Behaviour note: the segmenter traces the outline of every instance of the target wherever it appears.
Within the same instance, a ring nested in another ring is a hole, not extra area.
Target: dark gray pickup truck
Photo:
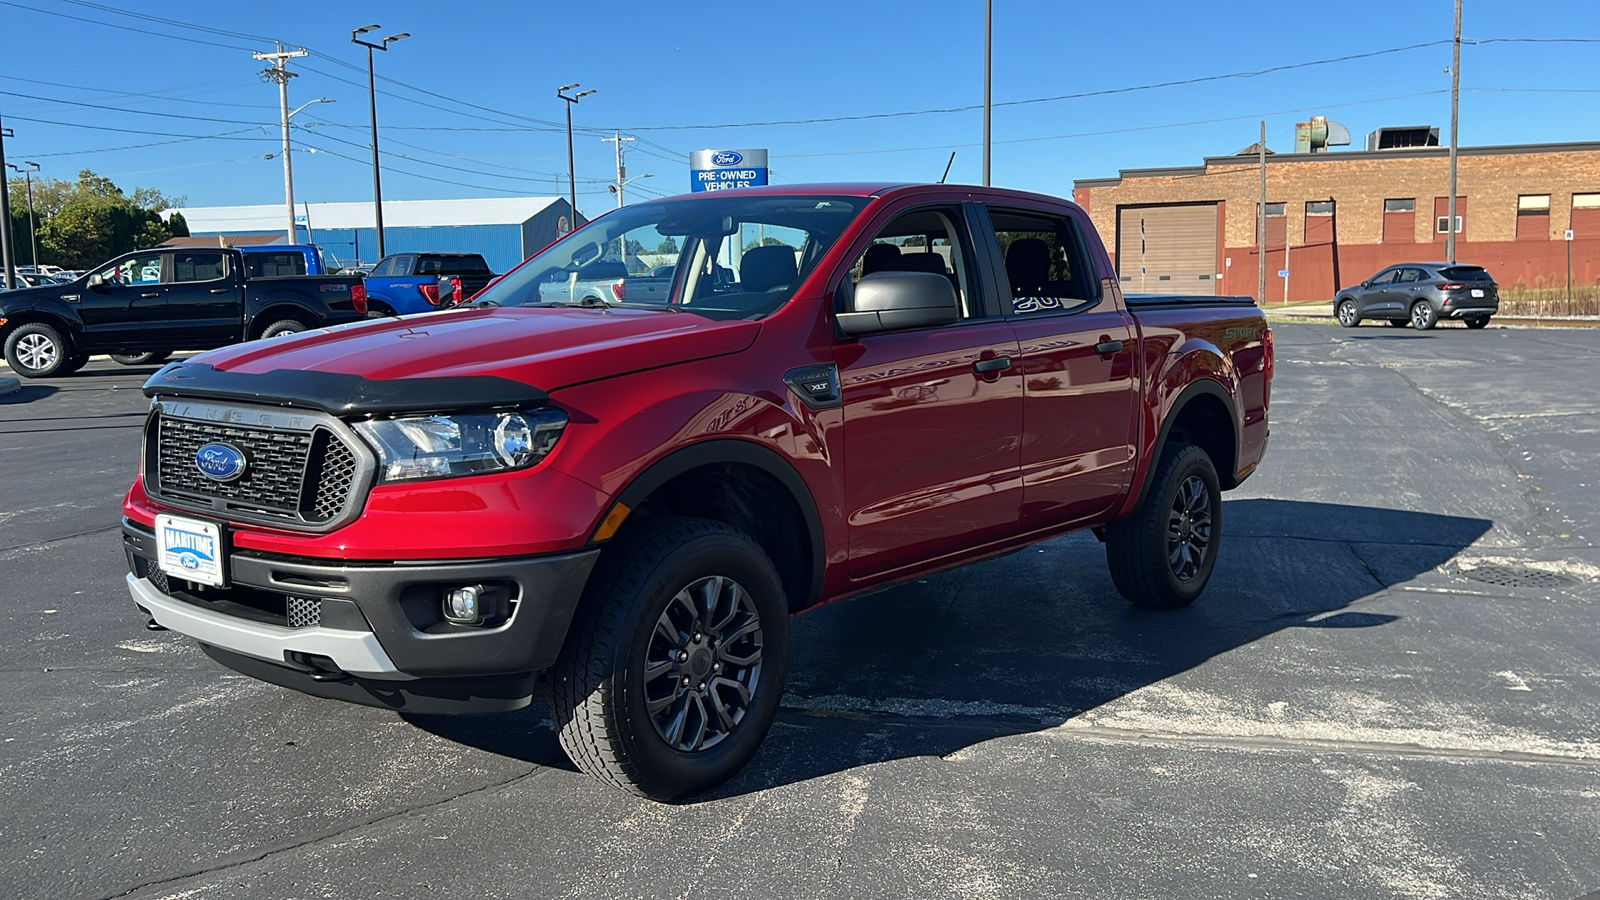
[[[7,363],[19,375],[40,378],[70,374],[83,366],[91,354],[110,354],[118,361],[129,365],[159,362],[175,350],[204,350],[264,337],[272,337],[362,319],[366,312],[366,294],[360,276],[319,275],[259,277],[248,276],[240,251],[229,248],[158,248],[124,255],[71,282],[0,293],[0,338]]]

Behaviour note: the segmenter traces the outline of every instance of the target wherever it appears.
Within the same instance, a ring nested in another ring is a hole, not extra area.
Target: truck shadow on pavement
[[[896,759],[948,755],[987,740],[1042,730],[1287,628],[1349,629],[1383,626],[1397,617],[1349,609],[1352,605],[1441,565],[1491,529],[1489,520],[1298,501],[1247,499],[1224,503],[1225,542],[1213,579],[1201,599],[1187,609],[1161,613],[1133,608],[1118,595],[1108,576],[1102,546],[1088,533],[1069,535],[1008,556],[926,577],[873,595],[830,605],[793,619],[789,687],[777,723],[752,763],[731,782],[692,803],[739,795]],[[509,716],[473,718],[407,716],[413,724],[440,737],[537,764],[568,769],[542,707]]]

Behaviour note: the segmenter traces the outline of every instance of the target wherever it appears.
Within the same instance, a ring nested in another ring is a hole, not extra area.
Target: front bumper
[[[347,564],[239,550],[227,554],[228,588],[204,587],[166,576],[157,568],[154,530],[124,518],[122,535],[130,569],[128,583],[135,603],[162,626],[229,653],[306,674],[395,683],[432,679],[519,675],[546,668],[556,660],[599,549],[564,554],[457,562],[418,563],[408,562]],[[510,608],[502,623],[487,627],[453,625],[442,620],[440,602],[444,589],[470,584],[500,584],[510,591]],[[291,618],[313,622],[291,628]]]

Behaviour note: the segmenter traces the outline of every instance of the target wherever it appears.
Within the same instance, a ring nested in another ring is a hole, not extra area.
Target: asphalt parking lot
[[[675,806],[638,801],[579,775],[563,758],[542,710],[481,719],[410,717],[314,699],[228,673],[178,635],[146,632],[124,588],[117,505],[138,461],[144,370],[97,361],[77,377],[33,383],[0,401],[0,809],[0,896],[24,898],[387,897],[1256,897],[1579,898],[1600,888],[1600,330],[1353,328],[1281,323],[1268,461],[1225,505],[1225,546],[1208,594],[1178,613],[1135,612],[1114,593],[1096,540],[1080,534],[797,618],[790,688],[778,725],[748,770],[713,795]]]

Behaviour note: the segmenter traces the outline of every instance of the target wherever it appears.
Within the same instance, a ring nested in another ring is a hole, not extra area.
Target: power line
[[[268,123],[206,117],[160,112],[152,110],[131,110],[121,107],[90,103],[0,90],[0,95],[16,97],[45,102],[123,113],[132,113],[142,116],[149,116],[224,124],[257,125],[265,127]]]
[[[0,5],[26,10],[33,12],[126,31],[131,31],[158,37],[246,52],[252,52],[257,48],[225,44],[201,39],[137,28],[130,26],[113,24],[108,22],[76,16],[61,12],[34,7],[8,0],[0,0]]]
[[[190,103],[204,105],[269,110],[274,108],[266,105],[230,103],[224,101],[204,100],[187,97],[166,96],[159,92],[119,91],[82,85],[77,85],[46,81],[5,74],[0,74],[0,79],[10,80],[58,88],[91,92],[109,95],[114,97],[139,98]],[[189,90],[197,88],[241,84],[248,79],[237,77],[192,85],[180,86],[161,90],[168,91]],[[254,81],[253,77],[248,81]]]
[[[7,114],[6,120],[25,121],[40,124],[131,134],[189,139],[193,140],[212,139],[271,141],[276,140],[269,137],[233,137],[230,135],[240,135],[250,131],[269,126],[259,126],[213,135],[200,135],[172,133],[68,122],[56,119],[43,119]]]

